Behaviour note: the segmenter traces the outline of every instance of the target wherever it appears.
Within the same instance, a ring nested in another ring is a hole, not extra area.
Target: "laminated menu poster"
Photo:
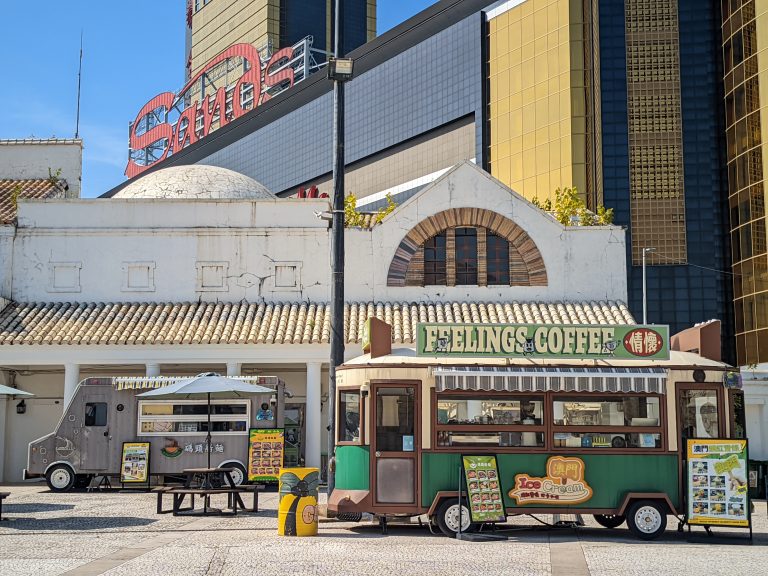
[[[123,442],[122,447],[121,470],[121,477],[120,479],[122,483],[147,483],[149,478],[149,463],[150,443],[135,443]]]
[[[493,522],[504,522],[506,517],[498,471],[496,457],[492,455],[488,456],[462,456],[472,523]]]
[[[284,429],[250,429],[249,434],[248,481],[278,481],[279,470],[283,466],[284,450]]]
[[[750,523],[747,478],[747,439],[687,439],[687,449],[688,523],[692,525],[715,526],[749,527]]]

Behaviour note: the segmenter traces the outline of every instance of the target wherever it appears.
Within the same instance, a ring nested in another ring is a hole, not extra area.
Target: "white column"
[[[149,377],[153,377],[160,376],[160,365],[155,363],[145,364],[146,376]]]
[[[74,394],[80,379],[79,368],[79,364],[65,364],[64,381],[64,401],[63,403],[65,411]]]
[[[321,460],[321,437],[322,433],[321,402],[321,362],[312,362],[306,364],[307,373],[306,382],[306,409],[305,452],[305,466],[320,468]]]
[[[226,362],[226,374],[228,377],[241,376],[241,370],[242,364],[237,362]]]
[[[6,440],[5,431],[7,403],[7,398],[4,396],[0,396],[0,482],[5,481],[4,474],[5,444]]]

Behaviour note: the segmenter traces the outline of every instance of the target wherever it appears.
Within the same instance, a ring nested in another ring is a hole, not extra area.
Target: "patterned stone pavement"
[[[39,485],[2,487],[13,494],[5,501],[4,516],[11,520],[0,523],[0,575],[144,576],[251,575],[259,576],[302,575],[408,576],[481,574],[485,576],[548,575],[629,576],[655,574],[731,576],[762,573],[768,553],[768,522],[765,502],[756,502],[754,545],[749,545],[744,531],[731,532],[742,539],[714,543],[702,535],[695,543],[675,531],[676,521],[671,517],[666,537],[651,543],[634,540],[625,529],[611,531],[598,527],[589,517],[587,528],[550,530],[526,517],[513,519],[508,541],[488,543],[462,542],[431,534],[425,526],[392,526],[386,537],[373,524],[322,523],[318,538],[284,538],[276,535],[276,493],[261,495],[261,513],[228,518],[197,518],[155,514],[155,495],[137,492],[76,493],[54,494]]]

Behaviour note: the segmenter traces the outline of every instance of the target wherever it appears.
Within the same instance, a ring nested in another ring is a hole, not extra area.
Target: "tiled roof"
[[[13,222],[16,217],[17,208],[14,202],[13,198],[18,189],[18,198],[50,198],[59,197],[64,195],[64,187],[63,180],[55,180],[47,179],[0,179],[0,224],[7,224]]]
[[[42,344],[47,345],[105,345],[244,344],[328,343],[330,336],[330,306],[324,303],[82,303],[11,303],[0,312],[0,345]],[[418,322],[496,323],[631,324],[634,320],[624,304],[618,302],[548,303],[515,302],[499,303],[355,303],[345,305],[345,330],[347,343],[359,343],[365,320],[372,315],[393,326],[393,343],[413,343]]]
[[[63,144],[78,144],[82,145],[82,139],[62,138],[57,138],[40,139],[33,138],[17,139],[0,139],[0,145],[20,145],[18,144],[29,145],[31,144],[36,145]]]

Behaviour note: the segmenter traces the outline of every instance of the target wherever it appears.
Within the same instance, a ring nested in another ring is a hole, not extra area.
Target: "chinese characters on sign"
[[[750,523],[747,478],[747,440],[741,439],[687,439],[688,523],[692,525],[749,527]]]
[[[502,522],[506,520],[506,516],[497,466],[496,456],[462,456],[472,522]]]
[[[249,434],[248,479],[252,481],[277,480],[280,469],[283,465],[284,443],[284,429],[250,429]]]
[[[149,461],[150,443],[132,443],[124,442],[122,446],[121,471],[121,482],[126,483],[143,483],[148,482],[149,476]]]
[[[206,443],[197,443],[195,444],[189,443],[184,445],[183,451],[186,453],[206,453],[208,447]],[[224,453],[224,445],[220,443],[214,443],[216,444],[211,444],[210,449],[211,453]]]
[[[532,476],[528,474],[516,474],[514,487],[507,495],[515,499],[518,505],[535,504],[577,504],[587,501],[592,497],[593,491],[584,478],[585,470],[584,462],[580,458],[555,456],[548,459],[546,467],[546,476],[542,478]]]
[[[457,356],[559,358],[577,359],[586,358],[603,358],[669,360],[669,347],[668,326],[656,325],[650,327],[627,325],[544,325],[522,324],[425,324],[417,325],[417,354],[425,356]]]

